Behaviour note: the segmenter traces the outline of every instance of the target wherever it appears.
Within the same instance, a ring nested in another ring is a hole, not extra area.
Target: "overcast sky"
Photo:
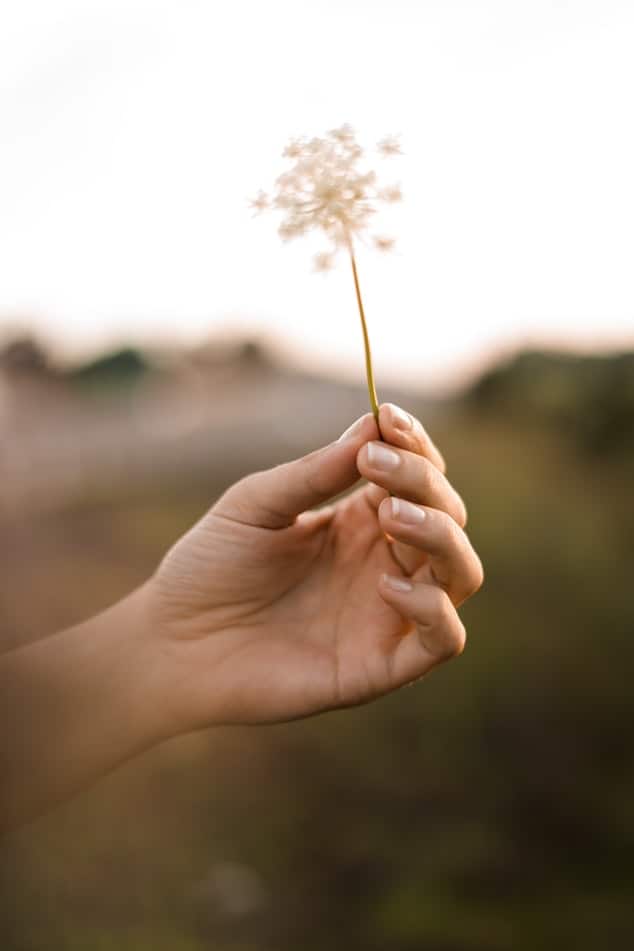
[[[369,147],[385,133],[400,133],[405,154],[391,168],[406,196],[388,229],[398,237],[398,250],[389,257],[361,249],[359,263],[378,377],[439,385],[454,380],[484,357],[523,342],[556,342],[587,347],[634,344],[634,4],[629,0],[288,0],[206,2],[125,0],[23,0],[0,6],[0,323],[27,322],[70,353],[125,339],[195,341],[218,329],[252,328],[277,335],[305,362],[363,376],[363,357],[352,280],[344,259],[327,277],[312,273],[312,242],[280,243],[274,217],[253,218],[247,200],[284,170],[280,154],[290,135],[318,135],[347,120]]]

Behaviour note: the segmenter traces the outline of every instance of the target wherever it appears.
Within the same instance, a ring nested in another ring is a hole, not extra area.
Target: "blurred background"
[[[147,578],[171,543],[238,477],[329,442],[367,408],[361,335],[346,262],[325,277],[311,273],[311,241],[283,247],[269,218],[253,220],[248,200],[280,174],[282,149],[292,135],[319,135],[347,120],[369,149],[385,133],[400,134],[404,154],[391,166],[405,196],[391,225],[398,247],[390,257],[358,252],[380,396],[419,414],[447,457],[450,477],[468,502],[470,534],[486,568],[486,586],[462,611],[470,638],[465,655],[418,685],[363,708],[283,726],[209,731],[169,743],[121,769],[79,798],[0,842],[0,947],[9,951],[419,951],[631,948],[634,941],[633,570],[634,562],[634,243],[633,6],[625,0],[497,0],[194,2],[25,0],[0,11],[0,636],[3,650],[23,645],[95,613]]]

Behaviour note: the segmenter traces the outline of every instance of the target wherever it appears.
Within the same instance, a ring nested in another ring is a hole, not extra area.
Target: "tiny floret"
[[[377,144],[377,148],[380,154],[384,157],[390,157],[403,154],[400,146],[399,137],[394,135],[387,135],[380,140]]]
[[[383,201],[390,203],[396,203],[402,201],[402,194],[400,184],[394,184],[381,189],[380,196]]]
[[[269,199],[266,193],[262,190],[260,190],[255,198],[250,201],[250,206],[254,211],[257,214],[269,209],[270,205]]]
[[[385,236],[375,236],[373,240],[376,248],[381,251],[385,252],[390,251],[394,248],[395,244],[395,239],[391,237]]]
[[[334,255],[330,252],[322,252],[315,255],[314,260],[314,269],[319,272],[325,272],[331,270],[334,265]]]

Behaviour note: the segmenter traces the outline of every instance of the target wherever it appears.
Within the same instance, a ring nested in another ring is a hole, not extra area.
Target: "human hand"
[[[160,708],[166,735],[220,723],[264,723],[295,719],[329,709],[363,703],[419,678],[464,648],[465,632],[455,608],[481,586],[482,566],[463,530],[466,519],[464,503],[444,476],[444,461],[419,422],[390,404],[382,405],[379,418],[381,436],[371,413],[359,419],[339,440],[300,459],[246,477],[229,488],[197,525],[174,546],[144,590],[145,610],[155,659],[153,683],[161,683]],[[314,508],[350,488],[362,476],[370,482],[326,508]]]

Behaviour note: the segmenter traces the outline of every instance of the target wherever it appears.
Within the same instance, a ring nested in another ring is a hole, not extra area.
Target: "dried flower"
[[[399,141],[397,136],[389,135],[383,138],[378,144],[377,147],[380,153],[385,157],[389,157],[402,154]]]
[[[283,151],[283,157],[293,162],[293,166],[277,178],[275,191],[270,198],[262,189],[250,204],[257,213],[269,209],[282,212],[283,218],[279,227],[279,233],[283,240],[290,240],[315,229],[324,232],[331,245],[330,256],[341,248],[349,249],[353,238],[363,236],[377,210],[377,202],[395,203],[403,199],[398,183],[378,188],[376,172],[357,168],[363,152],[350,125],[345,124],[328,132],[324,138],[293,138]],[[379,152],[385,156],[401,153],[396,137],[387,136],[378,145]],[[315,258],[318,269],[322,269],[325,260],[332,264],[332,257],[325,258],[322,252]]]
[[[256,213],[268,210],[280,211],[283,216],[278,231],[284,241],[301,236],[314,229],[324,233],[330,244],[329,250],[316,254],[314,261],[316,271],[326,271],[332,269],[338,250],[345,249],[350,257],[364,340],[369,395],[374,414],[378,421],[378,402],[374,385],[369,340],[359,285],[354,248],[355,239],[363,240],[376,213],[378,202],[393,203],[402,200],[400,184],[378,187],[376,172],[358,167],[364,153],[350,124],[345,124],[329,131],[323,138],[293,138],[283,151],[283,157],[291,161],[293,165],[277,178],[272,196],[261,190],[251,204]],[[381,157],[390,157],[401,154],[400,144],[395,136],[386,136],[376,146]],[[381,235],[372,235],[374,246],[381,251],[391,250],[395,239]]]

